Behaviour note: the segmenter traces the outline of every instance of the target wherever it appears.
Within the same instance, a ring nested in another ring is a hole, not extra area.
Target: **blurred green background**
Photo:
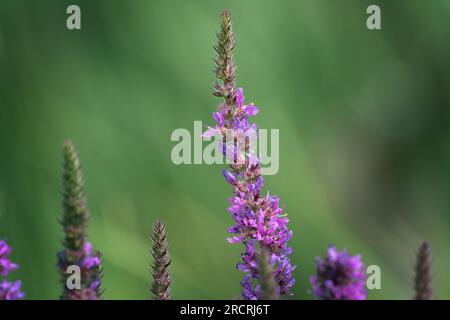
[[[419,1],[311,0],[273,1],[248,0],[130,1],[2,0],[0,4],[0,233],[14,247],[13,260],[22,266],[11,278],[21,278],[28,299],[57,299],[60,293],[55,254],[61,247],[60,151],[64,139],[71,138],[78,147],[85,174],[91,218],[88,234],[95,247],[103,252],[105,299],[149,299],[150,234],[153,221],[159,217],[167,223],[171,248],[174,298],[211,299],[232,299],[240,290],[241,272],[235,269],[243,246],[226,243],[226,228],[234,223],[226,209],[231,191],[221,175],[221,166],[193,165],[175,166],[171,161],[171,132],[178,127],[192,130],[194,119],[212,124],[211,115],[219,101],[211,95],[214,44],[219,12],[226,7],[233,11],[237,46],[238,84],[246,89],[246,96],[262,109],[256,120],[261,128],[280,128],[280,169],[277,175],[266,177],[265,189],[280,196],[291,219],[293,260],[298,266],[293,299],[310,299],[308,278],[314,271],[314,257],[323,253],[330,242],[362,255],[366,265],[378,264],[382,272],[382,289],[369,291],[368,299],[411,299],[415,253],[421,240],[428,239],[434,248],[436,298],[450,298],[450,258],[448,248],[450,241],[450,144],[450,0]],[[382,6],[382,31],[369,31],[366,27],[366,7],[372,3]],[[79,4],[82,12],[82,31],[66,30],[67,5]]]

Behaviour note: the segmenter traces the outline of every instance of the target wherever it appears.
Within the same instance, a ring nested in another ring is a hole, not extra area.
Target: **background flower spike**
[[[360,255],[351,256],[345,249],[341,251],[337,251],[336,247],[332,245],[328,247],[327,254],[322,260],[321,256],[316,258],[316,275],[312,276],[310,280],[312,287],[312,292],[319,300],[366,300],[366,291],[365,287],[366,283],[365,268]]]
[[[279,300],[279,288],[276,283],[273,272],[273,266],[271,260],[271,256],[270,251],[263,247],[260,250],[258,262],[259,277],[260,291],[260,300]]]
[[[171,300],[171,294],[170,289],[171,279],[169,271],[169,266],[171,262],[168,250],[168,246],[167,233],[165,224],[158,220],[157,220],[153,227],[152,239],[153,243],[152,250],[152,255],[154,259],[152,270],[153,281],[151,289],[154,300]]]
[[[63,215],[61,223],[64,231],[63,250],[58,253],[58,267],[60,272],[63,289],[61,299],[68,300],[96,300],[100,299],[102,295],[101,284],[102,273],[100,252],[93,251],[91,243],[87,241],[87,228],[89,216],[80,161],[74,144],[70,141],[65,141],[62,150],[63,164],[62,185],[63,191]],[[67,272],[69,266],[74,266],[78,268],[79,272],[79,283],[74,279],[73,283],[75,287],[69,287],[68,282],[68,278],[77,273]]]
[[[427,241],[423,241],[419,249],[417,256],[417,262],[415,270],[415,300],[433,300],[432,279],[432,252],[431,247]]]

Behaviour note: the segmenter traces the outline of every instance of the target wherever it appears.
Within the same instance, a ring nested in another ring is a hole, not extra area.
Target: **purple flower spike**
[[[317,256],[316,261],[317,274],[309,279],[312,285],[312,292],[318,299],[325,300],[362,300],[366,299],[365,280],[366,279],[364,265],[359,255],[354,256],[350,256],[345,249],[339,252],[334,246],[330,246],[327,252],[327,256],[323,259]]]
[[[25,294],[24,293],[20,291],[21,287],[21,281],[10,282],[6,280],[3,280],[0,284],[0,300],[15,300],[24,298]]]
[[[213,115],[216,125],[208,129],[202,136],[209,137],[220,133],[224,141],[221,148],[226,158],[233,161],[228,170],[224,170],[223,174],[226,180],[233,188],[233,197],[229,199],[230,205],[228,209],[236,224],[227,230],[234,235],[226,240],[231,243],[244,243],[245,251],[242,255],[242,262],[237,264],[237,268],[246,274],[241,282],[243,289],[242,295],[244,299],[255,300],[263,298],[271,298],[290,294],[290,290],[294,283],[293,272],[296,267],[291,265],[289,257],[293,250],[287,246],[292,233],[287,227],[288,219],[279,206],[279,198],[268,194],[264,195],[262,190],[263,180],[260,162],[250,141],[255,141],[257,128],[255,124],[250,122],[249,118],[260,112],[254,104],[245,104],[244,89],[235,87],[235,68],[232,56],[235,45],[231,22],[231,15],[230,11],[224,11],[221,16],[221,30],[218,34],[218,44],[215,49],[218,55],[215,60],[217,65],[215,72],[218,80],[214,88],[213,95],[220,97],[224,100]],[[258,259],[261,251],[266,253],[270,261],[266,264],[264,269],[259,268]],[[263,291],[259,282],[267,284],[271,278],[275,282],[269,295],[266,287]],[[230,135],[235,139],[228,139]]]

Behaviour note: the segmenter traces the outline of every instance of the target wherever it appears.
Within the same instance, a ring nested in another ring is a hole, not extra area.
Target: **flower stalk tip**
[[[419,249],[417,256],[417,262],[415,270],[415,300],[429,300],[433,299],[432,278],[432,252],[431,247],[427,241],[423,241]]]
[[[170,286],[171,282],[171,277],[169,271],[169,266],[171,262],[170,256],[168,250],[168,246],[167,233],[165,224],[158,220],[154,223],[152,238],[153,244],[151,253],[154,259],[152,266],[152,271],[153,281],[151,289],[154,300],[170,300],[171,298]]]
[[[212,94],[218,97],[223,97],[228,105],[232,105],[235,97],[235,90],[236,68],[233,61],[233,52],[235,45],[235,41],[232,26],[232,18],[230,10],[224,10],[220,17],[220,26],[221,28],[217,35],[217,45],[215,46],[216,56],[214,60],[216,64],[215,74],[218,80]]]
[[[82,249],[85,241],[87,224],[89,217],[85,195],[84,182],[80,161],[74,144],[70,141],[65,141],[62,154],[63,162],[63,172],[62,176],[63,184],[63,215],[62,224],[65,232],[64,247],[70,250],[75,251]]]

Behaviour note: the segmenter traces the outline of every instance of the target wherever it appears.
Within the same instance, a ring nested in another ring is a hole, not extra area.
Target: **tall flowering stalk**
[[[295,282],[292,274],[296,266],[292,266],[289,257],[292,251],[287,244],[293,233],[287,229],[288,219],[279,206],[279,197],[262,193],[263,180],[260,163],[252,144],[256,136],[256,124],[249,123],[249,118],[257,114],[259,110],[254,104],[244,104],[244,94],[242,88],[235,88],[236,70],[233,60],[233,52],[235,44],[230,11],[224,11],[221,15],[220,23],[221,29],[217,36],[218,42],[215,48],[217,55],[215,59],[216,66],[215,73],[217,80],[212,94],[225,100],[218,106],[218,111],[212,114],[216,125],[207,129],[203,136],[209,138],[215,136],[220,138],[222,146],[221,150],[229,164],[229,169],[223,171],[224,178],[233,187],[233,196],[230,200],[231,205],[228,210],[237,224],[227,230],[235,236],[228,238],[229,243],[243,242],[246,251],[242,255],[243,260],[236,267],[246,274],[241,283],[243,290],[243,299],[259,299],[261,294],[261,286],[257,283],[260,276],[258,269],[258,257],[260,249],[264,248],[268,250],[278,293],[282,295],[290,294],[290,289]]]
[[[152,255],[154,259],[152,270],[153,281],[151,289],[154,300],[170,300],[171,298],[170,289],[171,277],[168,269],[171,262],[168,250],[167,232],[164,223],[158,220],[154,223],[152,238],[153,243],[152,250]]]
[[[425,240],[421,245],[418,252],[417,259],[416,271],[415,280],[415,300],[429,300],[433,299],[432,278],[432,254],[431,247]]]
[[[10,261],[10,256],[12,252],[12,248],[9,246],[5,240],[0,240],[0,275],[4,278],[0,283],[0,300],[15,300],[23,298],[25,296],[21,289],[21,281],[17,281],[11,282],[6,279],[8,277],[9,273],[18,269],[18,265]]]
[[[312,292],[318,299],[325,300],[363,300],[366,298],[364,266],[360,255],[350,256],[345,249],[339,252],[334,246],[330,246],[324,259],[317,257],[316,262],[317,274],[310,278],[312,286]]]
[[[65,235],[63,242],[64,249],[58,253],[58,266],[60,273],[63,286],[63,292],[60,299],[69,300],[97,300],[101,298],[102,291],[100,287],[102,274],[100,253],[93,250],[91,243],[87,241],[87,236],[86,232],[89,216],[84,187],[84,181],[81,169],[81,165],[74,144],[67,140],[64,144],[62,153],[63,161],[63,211],[62,224]],[[67,272],[69,266],[75,266],[79,267],[80,273],[80,288],[69,288],[67,279],[72,274]]]

